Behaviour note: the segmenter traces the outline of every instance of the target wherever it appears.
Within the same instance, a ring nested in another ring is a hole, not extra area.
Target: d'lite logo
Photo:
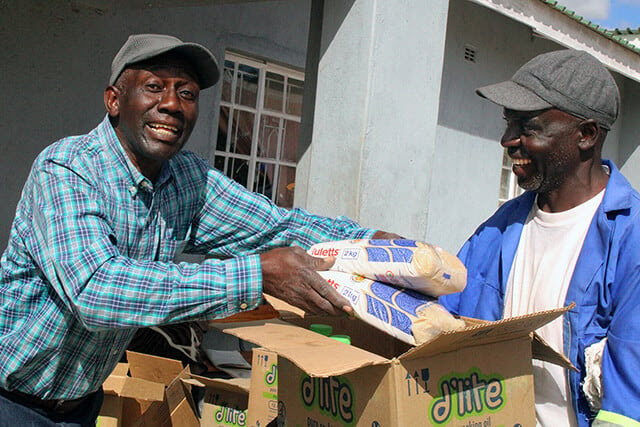
[[[277,386],[277,364],[272,364],[269,370],[265,375],[265,384],[269,386]]]
[[[312,409],[317,406],[321,412],[329,415],[336,420],[341,422],[346,425],[350,425],[354,424],[354,396],[349,382],[339,377],[319,378],[312,378],[308,376],[303,376],[301,382],[301,395],[303,403],[308,409]]]
[[[505,405],[504,380],[496,374],[491,377],[482,377],[472,369],[465,374],[454,373],[453,375],[441,378],[439,382],[439,388],[442,396],[431,402],[428,415],[430,420],[433,424],[442,424],[450,421],[452,416],[460,419],[485,413],[495,413]]]
[[[225,424],[235,426],[246,426],[246,411],[237,410],[232,408],[224,407],[220,407],[215,414],[215,419],[218,424]]]

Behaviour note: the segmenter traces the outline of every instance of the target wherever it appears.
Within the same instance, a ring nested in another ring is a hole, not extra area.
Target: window
[[[301,116],[304,73],[268,62],[249,58],[234,53],[226,52],[224,70],[217,143],[214,162],[215,167],[250,190],[263,194],[280,206],[290,209],[293,205],[293,197]]]
[[[525,190],[518,186],[516,177],[512,170],[512,161],[507,153],[507,149],[504,149],[503,154],[500,189],[499,196],[499,205],[501,205],[505,202],[522,194]]]

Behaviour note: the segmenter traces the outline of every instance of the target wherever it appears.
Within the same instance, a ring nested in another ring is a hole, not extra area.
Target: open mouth
[[[173,126],[159,123],[149,123],[147,126],[160,138],[174,138],[179,135],[180,132],[179,129]]]
[[[512,158],[512,162],[514,166],[523,166],[531,163],[531,161],[530,159]]]

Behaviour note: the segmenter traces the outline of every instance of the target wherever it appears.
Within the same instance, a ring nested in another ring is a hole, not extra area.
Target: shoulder
[[[53,165],[58,165],[72,170],[80,167],[85,163],[93,163],[103,150],[100,141],[93,133],[89,134],[65,137],[55,142],[47,147],[39,154],[34,163],[35,168],[47,168]]]
[[[506,228],[515,223],[523,223],[527,216],[532,206],[535,199],[535,193],[531,192],[525,192],[525,193],[513,199],[507,201],[498,208],[495,213],[479,226],[476,232],[476,234],[480,231],[489,228],[502,232],[506,230]]]
[[[182,150],[173,157],[170,161],[170,165],[171,171],[175,179],[179,181],[186,180],[201,180],[206,177],[207,174],[211,167],[207,161],[193,152],[186,150]]]

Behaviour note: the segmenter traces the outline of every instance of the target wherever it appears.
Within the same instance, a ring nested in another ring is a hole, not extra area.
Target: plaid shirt
[[[331,219],[312,215],[300,209],[286,210],[275,206],[265,197],[248,191],[209,166],[192,153],[183,151],[165,164],[156,182],[152,183],[135,169],[119,143],[109,120],[105,120],[89,134],[60,140],[43,151],[35,161],[19,202],[8,246],[0,262],[0,386],[6,390],[17,390],[47,399],[74,399],[98,389],[117,363],[137,328],[190,320],[220,318],[257,307],[262,297],[261,272],[258,253],[277,247],[296,244],[305,248],[320,241],[369,237],[374,231],[362,228],[347,218]],[[174,263],[174,258],[180,251],[214,256],[201,263]]]

